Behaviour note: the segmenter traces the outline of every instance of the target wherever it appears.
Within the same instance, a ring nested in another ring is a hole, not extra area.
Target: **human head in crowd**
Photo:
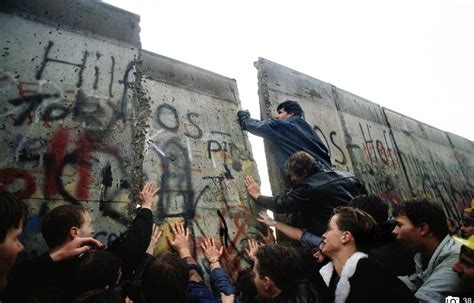
[[[187,263],[176,255],[171,253],[169,253],[162,255],[158,255],[148,262],[142,274],[142,288],[145,302],[150,303],[157,302],[182,303],[186,302],[186,289],[189,277]]]
[[[278,105],[277,108],[277,114],[275,117],[276,120],[285,120],[294,115],[294,116],[303,117],[304,113],[302,108],[297,101],[287,100]]]
[[[123,298],[117,293],[110,289],[96,289],[86,292],[78,297],[72,302],[74,303],[125,303],[125,299]]]
[[[424,250],[426,243],[433,240],[440,242],[449,234],[446,217],[442,208],[437,204],[424,199],[419,199],[415,198],[401,203],[394,208],[394,215],[396,218],[397,224],[393,232],[400,241],[408,248],[414,251],[420,252]]]
[[[295,153],[291,156],[288,159],[285,163],[285,168],[287,173],[290,177],[291,181],[295,183],[299,183],[309,175],[316,171],[322,170],[321,166],[308,152],[300,151]]]
[[[7,277],[10,270],[14,264],[18,253],[22,251],[24,247],[20,241],[19,238],[22,232],[27,219],[27,207],[24,202],[11,193],[4,191],[0,191],[0,290],[6,287],[7,283]]]
[[[93,251],[81,255],[75,269],[75,280],[79,293],[81,293],[95,289],[104,289],[113,288],[119,281],[122,273],[121,268],[122,260],[115,254],[106,250],[101,250],[97,251]]]
[[[334,209],[332,217],[330,218],[327,231],[323,235],[323,240],[321,248],[322,253],[332,259],[336,258],[342,254],[349,256],[357,251],[366,252],[370,249],[373,242],[378,236],[378,229],[377,224],[374,219],[370,215],[363,211],[352,207],[338,207]]]
[[[453,238],[461,244],[462,244],[458,262],[452,266],[452,270],[456,272],[460,278],[464,281],[466,285],[474,285],[474,234],[468,238],[470,239],[465,239],[457,237]]]
[[[52,249],[56,248],[70,241],[76,237],[91,237],[94,232],[91,215],[89,211],[83,206],[68,204],[57,207],[51,210],[45,217],[42,224],[42,234],[49,248]]]
[[[349,206],[365,211],[373,217],[377,223],[383,222],[388,220],[388,207],[378,196],[371,194],[361,195],[356,197],[350,201]]]
[[[263,298],[267,300],[275,298],[282,292],[290,288],[294,282],[302,278],[302,266],[299,255],[295,249],[291,247],[273,244],[274,245],[265,245],[259,248],[256,254],[256,260],[254,264],[253,271],[255,280],[255,284],[258,294]]]
[[[462,237],[466,238],[472,235],[474,235],[474,214],[473,216],[472,212],[465,212],[462,216],[461,224],[460,228],[461,234]]]
[[[249,267],[240,271],[238,274],[235,284],[237,294],[241,301],[245,303],[256,303],[257,292],[254,279],[253,268]]]

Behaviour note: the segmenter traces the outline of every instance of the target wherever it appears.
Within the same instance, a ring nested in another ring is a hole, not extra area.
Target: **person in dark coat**
[[[271,120],[263,120],[251,119],[249,111],[240,111],[237,113],[238,119],[242,129],[247,131],[254,135],[264,138],[272,143],[277,163],[283,176],[285,175],[284,165],[289,157],[298,151],[305,151],[318,161],[324,168],[331,169],[331,162],[328,149],[324,144],[311,125],[304,120],[304,113],[297,101],[287,100],[277,105],[277,115]]]
[[[253,269],[255,284],[260,301],[268,303],[311,303],[318,302],[318,298],[317,294],[304,273],[303,266],[300,256],[294,247],[273,244],[260,247],[255,256],[256,258]]]
[[[361,181],[349,172],[345,172],[324,168],[309,154],[303,151],[299,151],[290,157],[286,163],[286,170],[291,179],[295,184],[291,189],[275,197],[265,196],[261,195],[259,187],[250,175],[246,177],[246,183],[248,192],[256,204],[264,208],[269,209],[276,213],[297,213],[297,220],[290,225],[303,229],[307,229],[310,233],[320,236],[325,232],[328,220],[332,213],[334,207],[347,205],[354,197],[367,193],[365,188]]]
[[[40,302],[71,302],[77,286],[71,283],[75,268],[79,261],[80,254],[73,255],[74,257],[58,259],[58,253],[64,250],[63,248],[75,243],[81,244],[80,239],[90,239],[94,232],[91,215],[87,209],[78,205],[67,204],[56,207],[47,214],[42,223],[42,234],[49,248],[48,252],[37,258],[14,267],[10,276],[11,282],[5,302],[25,302],[27,297],[34,297]],[[152,234],[153,217],[152,206],[157,189],[153,183],[149,181],[141,191],[142,205],[131,225],[123,235],[112,243],[108,250],[120,257],[122,264],[122,280],[132,276],[134,270],[144,257]],[[94,247],[105,248],[100,242],[95,240],[95,245],[82,248],[84,253],[91,251]],[[33,269],[33,274],[27,274]]]
[[[376,238],[378,230],[376,221],[364,211],[350,207],[339,207],[334,210],[334,213],[329,222],[327,231],[323,235],[323,241],[320,248],[322,253],[332,261],[320,268],[318,290],[324,301],[332,302],[416,302],[413,293],[395,276],[387,272],[375,262],[368,258],[366,252]]]
[[[369,259],[377,263],[387,271],[397,276],[408,275],[415,271],[415,264],[413,260],[415,253],[404,247],[395,237],[392,232],[396,225],[396,220],[388,218],[388,206],[376,195],[369,194],[367,195],[362,195],[355,198],[348,205],[363,210],[372,216],[378,224],[379,233],[377,238],[372,245],[369,251]]]

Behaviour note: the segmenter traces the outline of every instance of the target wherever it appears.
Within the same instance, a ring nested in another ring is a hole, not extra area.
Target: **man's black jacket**
[[[275,197],[259,196],[256,202],[259,206],[269,209],[277,213],[298,213],[299,217],[296,223],[297,227],[307,230],[314,234],[321,236],[326,230],[328,221],[335,207],[347,205],[354,197],[367,193],[365,188],[361,181],[349,172],[345,172],[334,170],[322,170],[309,175],[299,183],[295,185],[288,191]]]

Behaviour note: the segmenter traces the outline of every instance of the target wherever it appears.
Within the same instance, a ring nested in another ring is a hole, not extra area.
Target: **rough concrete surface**
[[[46,248],[40,233],[41,220],[49,210],[60,204],[81,204],[91,210],[96,231],[94,236],[105,243],[110,243],[124,231],[133,218],[141,187],[149,179],[162,187],[156,199],[155,222],[169,235],[168,222],[185,221],[193,233],[193,253],[206,269],[198,243],[204,234],[215,237],[218,244],[226,246],[222,265],[232,273],[246,264],[243,257],[243,244],[257,233],[256,210],[249,201],[243,177],[248,174],[258,177],[249,142],[239,126],[235,114],[241,107],[235,80],[168,58],[141,50],[138,32],[138,16],[101,3],[85,1],[39,1],[7,1],[1,5],[0,16],[2,27],[0,34],[0,98],[1,128],[0,147],[4,156],[0,159],[0,189],[14,192],[27,202],[32,215],[25,228],[24,241],[29,253],[42,253]],[[165,251],[169,248],[163,236],[158,251]]]
[[[414,195],[426,197],[442,204],[448,216],[459,221],[462,209],[470,204],[474,192],[473,173],[474,162],[473,151],[473,142],[437,129],[390,110],[331,85],[265,59],[260,58],[256,65],[259,77],[259,92],[263,118],[271,118],[275,113],[275,106],[286,99],[297,100],[303,106],[306,120],[315,128],[331,151],[331,158],[335,167],[341,170],[349,170],[365,182],[368,190],[372,193],[380,195],[390,207]],[[281,177],[277,165],[268,165],[271,186],[281,184]],[[266,158],[272,163],[272,146],[266,142]]]

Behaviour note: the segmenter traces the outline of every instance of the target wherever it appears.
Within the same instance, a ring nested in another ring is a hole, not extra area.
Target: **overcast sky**
[[[243,108],[249,109],[254,117],[259,117],[257,75],[253,62],[262,57],[324,81],[388,108],[443,130],[454,133],[474,141],[474,82],[473,75],[474,5],[472,0],[356,0],[293,0],[289,1],[269,0],[237,1],[215,0],[107,0],[106,2],[137,14],[141,16],[141,42],[144,49],[194,65],[228,77],[236,79]]]

